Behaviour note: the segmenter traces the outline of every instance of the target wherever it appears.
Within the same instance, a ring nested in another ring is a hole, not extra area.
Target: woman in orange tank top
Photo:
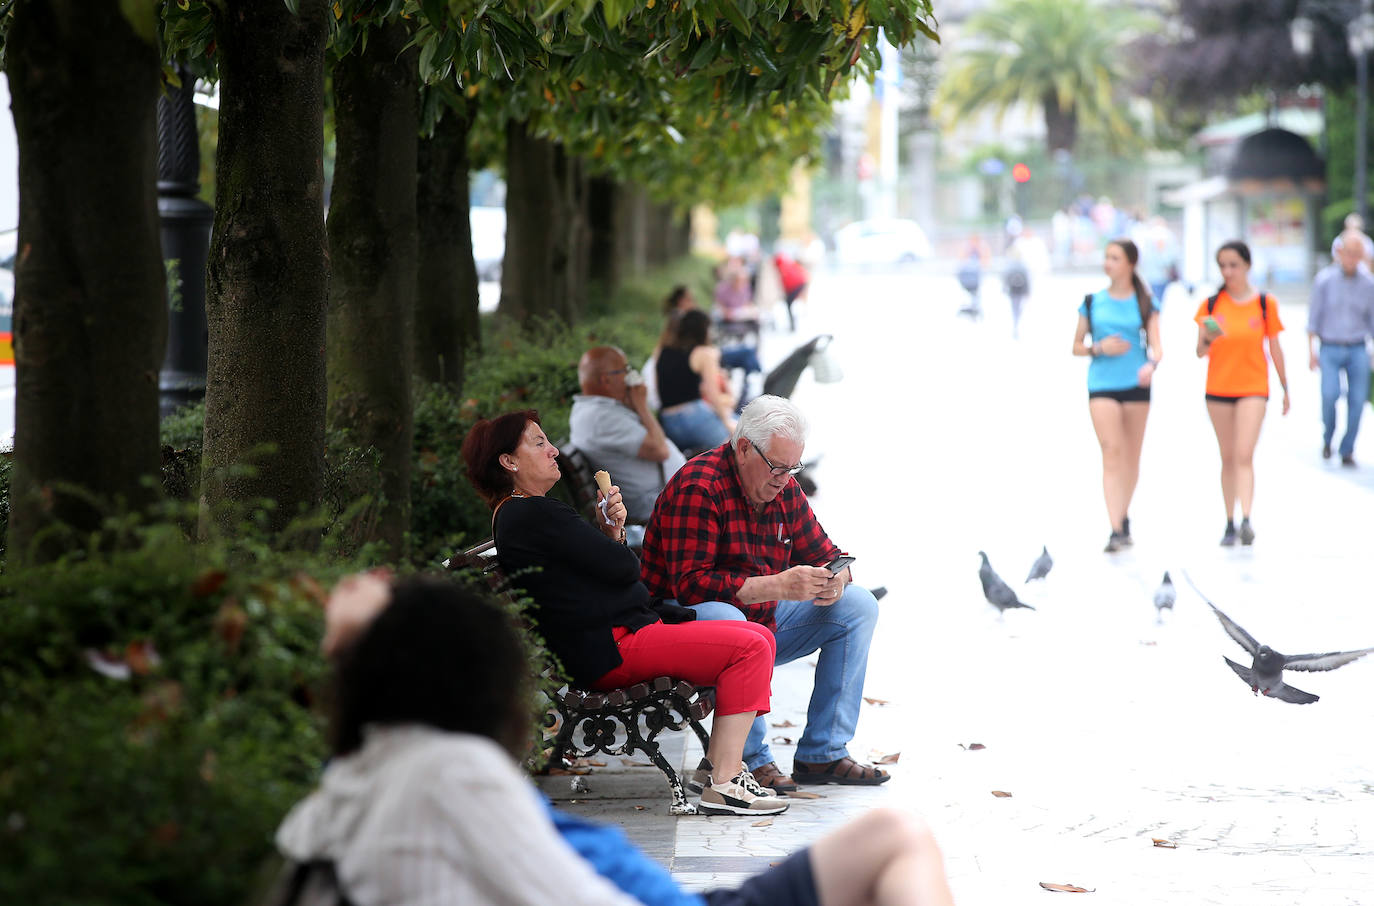
[[[1283,329],[1274,297],[1257,292],[1248,280],[1252,254],[1244,242],[1230,240],[1219,248],[1216,259],[1224,281],[1216,296],[1202,302],[1194,319],[1199,325],[1197,356],[1208,358],[1206,405],[1216,434],[1222,461],[1221,482],[1227,522],[1221,545],[1251,544],[1255,536],[1249,519],[1254,489],[1253,457],[1268,401],[1268,362],[1271,358],[1283,391],[1282,414],[1287,416],[1290,406],[1284,357],[1277,336]],[[1234,522],[1234,508],[1238,499],[1243,517],[1238,532]]]

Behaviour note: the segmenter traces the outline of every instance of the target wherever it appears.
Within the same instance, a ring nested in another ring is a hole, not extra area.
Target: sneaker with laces
[[[742,771],[728,782],[708,785],[703,789],[698,806],[699,811],[706,814],[744,815],[749,816],[780,814],[788,809],[789,804],[778,797],[757,795],[745,787],[744,780],[746,772]]]
[[[1239,538],[1242,545],[1251,545],[1256,536],[1248,518],[1244,518],[1239,529]]]
[[[1131,534],[1129,517],[1123,517],[1121,533],[1123,547],[1129,547],[1133,546],[1133,538]]]
[[[1109,537],[1108,541],[1104,548],[1104,552],[1113,553],[1117,552],[1123,549],[1127,544],[1123,535],[1117,531],[1113,531]]]
[[[713,766],[707,757],[702,757],[697,767],[688,778],[686,784],[688,790],[695,794],[699,794],[713,782],[711,778]],[[741,784],[755,796],[777,796],[776,792],[761,785],[743,762],[740,763],[741,773],[737,776],[742,779]]]
[[[1228,523],[1226,527],[1222,538],[1220,542],[1220,546],[1228,547],[1235,546],[1237,539],[1237,534],[1234,524]]]

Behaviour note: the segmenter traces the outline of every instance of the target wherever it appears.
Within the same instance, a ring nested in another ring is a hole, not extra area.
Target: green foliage
[[[570,328],[555,320],[521,327],[499,322],[485,334],[483,350],[469,359],[461,398],[439,385],[418,388],[415,399],[411,548],[417,562],[432,562],[491,535],[490,511],[469,485],[460,454],[461,442],[475,421],[519,409],[538,409],[545,432],[556,441],[567,437],[573,395],[579,392],[575,366],[584,351],[594,345],[619,345],[633,363],[643,362],[651,354],[663,325],[662,301],[676,283],[688,283],[702,291],[708,267],[703,261],[689,258],[642,280],[629,281],[613,296],[594,294],[590,307],[605,313]]]
[[[1329,251],[1331,240],[1341,232],[1345,216],[1355,211],[1354,199],[1355,145],[1358,133],[1355,111],[1355,99],[1353,90],[1329,93],[1327,99],[1327,116],[1328,142],[1326,170],[1328,204],[1322,212],[1322,222],[1317,242],[1317,249]],[[1374,166],[1369,166],[1365,185],[1374,191]],[[1374,152],[1374,145],[1366,133],[1367,148]],[[1367,158],[1367,165],[1374,156],[1372,152]],[[1374,210],[1374,204],[1368,204],[1368,210]]]
[[[939,90],[938,114],[949,122],[983,109],[992,109],[999,116],[1018,103],[1045,110],[1051,150],[1057,137],[1052,118],[1057,111],[1065,114],[1075,128],[1077,121],[1092,122],[1119,143],[1126,143],[1135,133],[1120,92],[1128,82],[1123,47],[1132,34],[1133,19],[1118,6],[1097,0],[999,0],[969,20],[966,32],[968,49],[960,50]]]
[[[262,537],[191,545],[172,521],[149,525],[123,519],[107,527],[128,543],[115,550],[83,549],[54,564],[14,569],[0,580],[0,747],[0,811],[8,820],[0,832],[0,900],[5,902],[238,903],[258,863],[271,849],[271,833],[288,806],[312,785],[325,752],[320,715],[312,709],[324,669],[320,654],[322,586],[356,565],[330,548],[316,553],[274,551]],[[103,676],[90,666],[96,657],[124,678]]]

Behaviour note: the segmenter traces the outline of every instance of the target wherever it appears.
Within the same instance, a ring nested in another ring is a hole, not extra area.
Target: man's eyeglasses
[[[602,374],[607,375],[615,375],[624,374],[628,373],[628,366],[622,368],[613,370],[603,371]]]
[[[795,475],[801,472],[805,468],[804,464],[799,464],[795,466],[779,466],[772,463],[762,451],[762,449],[751,441],[751,446],[770,469],[773,476],[780,476],[784,474],[791,475]]]

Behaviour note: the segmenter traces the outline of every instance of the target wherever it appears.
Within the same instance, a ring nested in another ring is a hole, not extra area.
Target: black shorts
[[[737,888],[712,890],[703,893],[708,906],[774,906],[779,903],[788,906],[819,906],[819,898],[807,848],[795,852],[780,863],[748,879]]]
[[[1121,390],[1089,391],[1089,399],[1105,398],[1114,400],[1120,403],[1150,402],[1150,387],[1136,387]]]
[[[1218,395],[1209,393],[1204,395],[1206,401],[1232,405],[1243,399],[1261,399],[1267,401],[1268,397],[1267,394],[1263,395],[1257,394],[1250,394],[1238,396]]]
[[[802,284],[802,285],[785,292],[785,300],[787,304],[790,304],[806,290],[808,284]]]

